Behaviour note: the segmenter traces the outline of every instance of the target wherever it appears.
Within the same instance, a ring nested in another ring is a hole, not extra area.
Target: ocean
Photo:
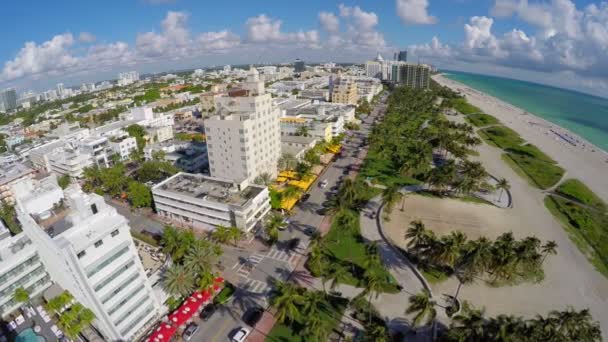
[[[443,72],[446,77],[464,84],[524,110],[571,131],[602,149],[608,152],[608,99],[559,88],[523,81],[498,77],[451,71]]]

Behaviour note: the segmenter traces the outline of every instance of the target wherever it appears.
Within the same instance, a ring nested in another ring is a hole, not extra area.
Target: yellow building
[[[338,77],[334,82],[332,86],[331,94],[331,98],[332,102],[353,105],[357,105],[358,101],[358,91],[356,82],[352,80],[344,78]]]

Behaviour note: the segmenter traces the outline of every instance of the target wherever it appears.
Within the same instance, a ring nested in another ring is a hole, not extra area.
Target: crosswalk
[[[253,279],[248,279],[242,287],[243,289],[252,293],[262,294],[266,294],[271,290],[271,286],[266,282],[261,281]]]
[[[274,248],[272,248],[265,256],[265,257],[276,260],[284,262],[290,262],[291,259],[296,256],[296,254]]]
[[[247,261],[241,264],[241,265],[237,271],[238,276],[247,277],[257,265],[265,256],[256,253],[248,257]]]

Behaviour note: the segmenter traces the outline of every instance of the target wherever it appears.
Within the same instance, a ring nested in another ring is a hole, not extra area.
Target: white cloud
[[[363,11],[359,6],[351,7],[341,4],[339,6],[339,15],[347,21],[346,28],[347,26],[346,32],[341,40],[345,47],[350,49],[361,48],[368,50],[382,50],[386,48],[386,43],[383,34],[377,31],[376,27],[379,21],[376,13]]]
[[[433,16],[428,14],[429,0],[396,0],[396,8],[397,14],[401,19],[404,24],[434,24],[438,22],[437,18]]]
[[[240,38],[236,35],[229,31],[225,30],[217,32],[206,32],[202,34],[198,37],[198,41],[201,45],[202,49],[206,51],[213,52],[217,52],[227,50],[235,47],[240,44]]]
[[[258,16],[249,18],[246,23],[247,37],[247,41],[254,43],[294,43],[305,44],[313,46],[319,42],[319,36],[317,30],[302,31],[287,33],[281,31],[282,21],[277,19],[273,19],[263,14]]]
[[[14,59],[6,62],[2,71],[0,79],[4,81],[16,79],[29,75],[36,76],[45,72],[50,71],[58,72],[65,71],[72,67],[78,63],[78,58],[73,56],[69,48],[75,43],[72,34],[66,33],[64,34],[55,36],[50,40],[39,45],[33,42],[27,42]]]
[[[547,2],[520,0],[496,0],[490,13],[499,19],[513,17],[530,25],[532,29],[513,28],[503,33],[494,32],[495,19],[482,16],[472,17],[464,26],[464,40],[459,44],[454,44],[448,47],[432,42],[428,44],[410,46],[411,54],[434,59],[436,63],[477,63],[473,65],[493,65],[497,68],[512,68],[519,71],[522,77],[531,72],[540,79],[550,80],[554,85],[561,78],[565,80],[575,80],[580,89],[596,93],[601,89],[604,95],[608,95],[608,15],[608,3],[594,4],[579,9],[571,0],[554,0]]]
[[[96,39],[96,37],[92,34],[88,32],[81,32],[78,39],[80,42],[89,43],[91,43],[95,41]]]
[[[320,12],[318,15],[319,23],[320,21],[321,26],[326,32],[334,34],[338,32],[339,30],[339,25],[340,25],[338,17],[333,13],[329,12]]]

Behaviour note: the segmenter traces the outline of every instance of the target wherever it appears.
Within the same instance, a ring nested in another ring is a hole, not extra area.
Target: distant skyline
[[[395,51],[408,49],[408,60],[428,62],[442,68],[516,78],[608,97],[608,3],[596,1],[546,0],[504,0],[484,1],[462,0],[329,1],[317,0],[294,2],[271,0],[262,2],[238,1],[209,3],[191,0],[110,0],[101,2],[25,0],[3,3],[4,17],[0,27],[4,33],[0,53],[0,88],[15,87],[20,93],[30,89],[37,91],[52,87],[59,82],[70,85],[116,78],[118,72],[132,70],[144,73],[227,64],[272,63],[288,62],[300,58],[306,61],[363,62],[374,57],[379,51],[386,58],[392,58]]]

